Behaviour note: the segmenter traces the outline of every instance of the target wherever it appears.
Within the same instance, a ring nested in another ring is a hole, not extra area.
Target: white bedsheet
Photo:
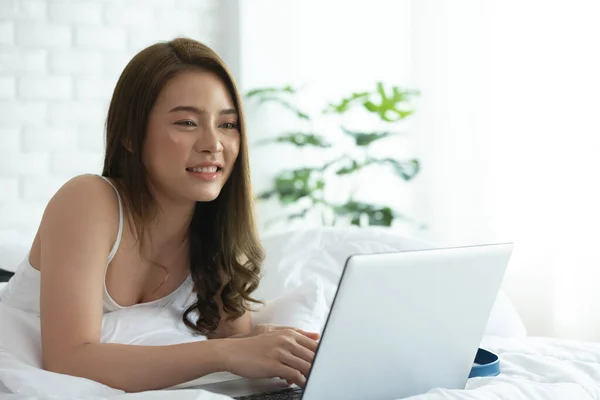
[[[545,400],[554,399],[577,400],[600,399],[600,344],[541,338],[512,338],[486,337],[481,345],[500,355],[502,373],[497,377],[469,379],[466,390],[449,390],[437,389],[421,396],[413,396],[410,400],[507,400]],[[25,390],[15,394],[4,393],[1,399],[53,399],[84,398],[91,385],[100,385],[90,381],[63,376],[56,380],[56,374],[33,368],[5,351],[0,351],[0,380],[10,379],[10,369],[31,369],[32,388],[41,377],[61,385],[68,384],[73,392],[79,391],[79,395],[73,396],[43,394]],[[129,394],[110,389],[103,395],[91,396],[95,398],[118,399],[126,400],[159,398],[173,400],[215,400],[230,399],[230,397],[210,392],[199,387],[177,390],[167,390]]]
[[[468,400],[509,400],[541,400],[554,399],[577,400],[600,399],[600,344],[545,338],[515,338],[485,337],[481,346],[498,354],[501,361],[501,373],[498,377],[475,378],[469,380],[466,390],[434,390],[427,394],[419,396],[413,396],[410,400],[439,400],[443,399]]]

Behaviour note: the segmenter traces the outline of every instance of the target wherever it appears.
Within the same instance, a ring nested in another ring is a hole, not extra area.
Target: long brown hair
[[[182,71],[198,68],[215,73],[226,85],[239,116],[240,147],[238,156],[230,176],[216,200],[209,202],[197,202],[189,229],[189,248],[190,272],[193,278],[196,301],[183,313],[183,321],[188,327],[202,334],[211,333],[217,328],[221,317],[216,299],[220,292],[223,309],[229,320],[237,319],[250,309],[249,302],[259,302],[250,296],[258,286],[264,253],[256,231],[248,154],[248,145],[240,96],[230,72],[219,56],[207,46],[191,39],[177,38],[171,41],[156,43],[139,52],[126,66],[117,83],[110,103],[106,124],[106,151],[102,176],[116,179],[122,190],[126,205],[131,214],[139,242],[143,244],[144,231],[157,213],[157,205],[151,192],[142,158],[142,150],[145,140],[150,113],[161,91],[169,80]],[[195,322],[187,317],[196,310],[198,318]]]

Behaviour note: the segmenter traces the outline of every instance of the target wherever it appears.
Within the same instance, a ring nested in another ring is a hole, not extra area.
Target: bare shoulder
[[[104,218],[118,209],[118,203],[114,189],[105,180],[98,176],[94,175],[79,175],[69,180],[56,192],[47,205],[44,215],[45,218],[48,214],[65,212],[71,214],[82,214],[89,215],[89,218],[96,219]]]
[[[87,174],[77,176],[67,181],[55,194],[49,203],[67,201],[88,200],[93,202],[97,202],[100,200],[110,200],[115,196],[113,188],[101,177],[96,175]]]
[[[79,175],[69,180],[56,192],[47,205],[43,215],[39,230],[39,236],[46,238],[60,232],[70,231],[74,234],[80,234],[91,230],[96,233],[89,233],[96,239],[114,240],[118,222],[118,201],[114,189],[101,177],[94,175]]]

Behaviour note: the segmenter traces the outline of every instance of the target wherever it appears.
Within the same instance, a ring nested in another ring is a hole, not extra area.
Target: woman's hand
[[[234,374],[248,378],[267,378],[278,377],[288,382],[303,387],[312,364],[318,344],[316,340],[319,334],[306,332],[296,329],[284,327],[268,326],[254,327],[259,332],[264,332],[253,336],[229,341],[226,358],[226,370]]]
[[[320,336],[317,332],[308,332],[301,329],[296,328],[287,326],[283,326],[272,324],[256,324],[252,329],[251,333],[245,337],[255,336],[279,330],[293,330],[306,336],[314,340],[318,340]]]

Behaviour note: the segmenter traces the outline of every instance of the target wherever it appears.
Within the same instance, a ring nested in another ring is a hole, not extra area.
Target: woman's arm
[[[105,269],[109,251],[117,233],[118,204],[113,189],[97,177],[81,176],[70,181],[61,188],[48,204],[40,226],[41,254],[41,276],[40,311],[43,363],[45,369],[60,373],[87,378],[129,392],[159,389],[179,384],[213,372],[228,371],[249,377],[281,377],[302,385],[316,349],[316,343],[296,332],[286,330],[272,334],[244,339],[221,339],[167,346],[144,346],[100,343],[102,323],[102,305]]]
[[[208,373],[223,370],[221,363],[223,343],[196,343],[159,347],[147,347],[100,343],[102,320],[102,305],[105,271],[108,254],[117,234],[118,222],[118,204],[113,188],[95,176],[81,176],[71,180],[60,189],[47,206],[40,227],[41,253],[41,288],[40,299],[42,346],[44,367],[51,371],[88,378],[127,391],[157,389],[180,383]]]
[[[117,234],[118,222],[118,203],[113,189],[99,178],[92,176],[80,176],[70,181],[61,188],[48,204],[40,226],[41,254],[41,295],[40,299],[42,344],[44,367],[50,371],[89,378],[126,391],[135,391],[161,388],[184,382],[212,372],[223,370],[221,363],[223,342],[197,343],[160,347],[147,347],[100,343],[102,320],[102,305],[105,270],[108,254]]]
[[[228,339],[220,339],[165,346],[145,346],[105,343],[85,343],[65,350],[64,356],[60,359],[47,364],[46,368],[50,371],[75,376],[84,377],[127,392],[136,392],[162,389],[192,380],[208,374],[226,370],[225,364],[228,354]]]
[[[237,337],[235,338],[250,336],[252,329],[251,315],[249,311],[247,311],[240,317],[234,320],[228,320],[228,316],[223,309],[223,303],[221,297],[222,287],[215,297],[215,302],[217,303],[221,317],[217,329],[206,337],[210,339]]]
[[[252,329],[251,317],[250,312],[246,311],[244,315],[233,321],[227,321],[225,316],[222,317],[216,330],[212,333],[207,335],[207,339],[232,338],[239,338],[251,335]]]

